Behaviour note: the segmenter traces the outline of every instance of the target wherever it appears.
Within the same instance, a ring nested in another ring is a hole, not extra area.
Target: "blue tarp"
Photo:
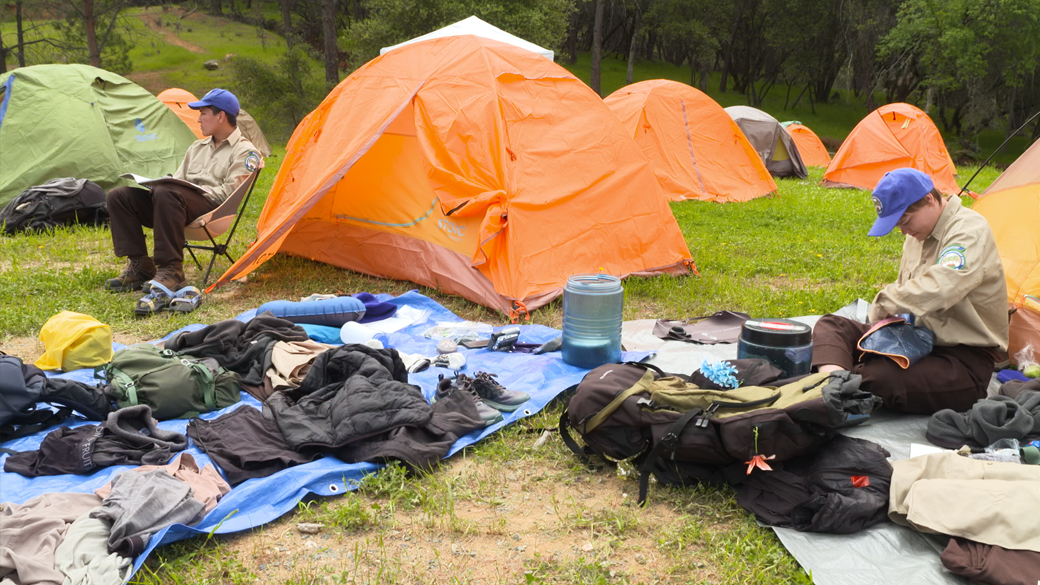
[[[287,469],[266,478],[251,479],[237,486],[200,522],[193,526],[173,525],[156,533],[145,551],[134,561],[135,572],[156,547],[209,532],[228,533],[250,529],[272,521],[295,508],[300,500],[310,494],[330,496],[354,489],[357,481],[379,469],[376,464],[348,464],[330,456]],[[566,388],[580,381],[587,371],[564,363],[559,352],[542,355],[504,353],[461,349],[467,357],[466,372],[488,371],[497,374],[499,382],[507,388],[527,392],[532,398],[524,407],[506,416],[504,421],[460,438],[452,447],[449,456],[518,420],[536,413]],[[0,502],[22,503],[34,497],[51,492],[90,493],[132,466],[113,466],[89,475],[68,475],[27,478],[17,474],[0,472]],[[397,297],[378,295],[379,300],[430,312],[428,320],[388,335],[390,346],[406,353],[436,356],[436,341],[423,337],[421,333],[438,322],[457,322],[462,320],[432,299],[413,291]],[[520,343],[544,343],[561,334],[558,330],[539,325],[521,326]],[[438,373],[449,373],[443,368],[431,368],[423,372],[409,375],[409,382],[420,386],[428,399],[434,392]],[[17,451],[36,450],[50,429],[31,436],[9,442],[2,447]],[[202,415],[202,419],[213,419],[236,408],[261,408],[261,404],[243,391],[241,404]],[[59,376],[95,384],[92,370],[79,370]],[[186,419],[160,422],[159,428],[186,433]],[[191,442],[187,452],[192,454],[200,466],[210,463],[209,457]],[[622,360],[640,360],[649,352],[624,352]],[[237,319],[247,321],[255,315],[255,310],[238,315]],[[205,326],[196,324],[177,331],[195,330]],[[0,455],[1,465],[8,455]]]

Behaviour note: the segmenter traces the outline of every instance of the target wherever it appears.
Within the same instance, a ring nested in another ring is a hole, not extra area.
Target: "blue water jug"
[[[582,368],[591,369],[604,364],[620,361],[621,347],[622,315],[624,290],[618,277],[602,274],[571,275],[564,290],[562,356],[566,363]]]

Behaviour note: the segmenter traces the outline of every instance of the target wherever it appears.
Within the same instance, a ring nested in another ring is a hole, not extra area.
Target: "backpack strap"
[[[652,449],[640,467],[639,491],[638,502],[639,506],[646,505],[649,485],[649,478],[658,460],[667,452],[673,452],[679,440],[679,436],[695,417],[701,415],[703,411],[697,407],[684,413],[672,426],[662,438]]]
[[[212,410],[218,410],[216,399],[214,377],[209,368],[204,364],[196,360],[180,358],[182,364],[188,366],[199,378],[198,382],[203,391],[203,399],[205,404]]]
[[[44,409],[35,411],[27,415],[15,419],[19,426],[8,424],[0,426],[0,441],[4,442],[28,436],[48,428],[62,423],[72,414],[73,409],[69,407],[61,407],[57,412]],[[10,454],[16,453],[10,450],[0,449],[0,452]]]
[[[651,369],[647,369],[644,374],[636,384],[620,393],[606,406],[586,421],[579,422],[578,427],[578,431],[583,435],[592,431],[609,418],[621,405],[628,398],[636,394],[648,392],[651,383],[655,380],[654,371],[661,371],[657,368],[651,365]],[[642,367],[649,364],[630,364]]]

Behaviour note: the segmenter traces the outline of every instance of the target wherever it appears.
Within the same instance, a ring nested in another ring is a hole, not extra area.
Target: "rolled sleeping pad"
[[[336,298],[323,300],[295,302],[282,300],[269,302],[262,305],[257,309],[257,315],[269,310],[274,316],[299,324],[312,324],[339,328],[345,323],[359,320],[364,317],[366,311],[364,303],[357,299],[349,296],[341,296]]]

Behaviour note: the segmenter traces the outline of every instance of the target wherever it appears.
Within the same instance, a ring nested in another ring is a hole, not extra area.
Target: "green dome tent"
[[[19,68],[0,76],[0,208],[28,187],[41,184],[53,178],[70,177],[89,179],[107,189],[120,184],[130,184],[118,178],[120,174],[130,172],[145,176],[155,177],[175,172],[195,136],[169,108],[144,89],[121,76],[93,67],[75,64],[54,64]]]

